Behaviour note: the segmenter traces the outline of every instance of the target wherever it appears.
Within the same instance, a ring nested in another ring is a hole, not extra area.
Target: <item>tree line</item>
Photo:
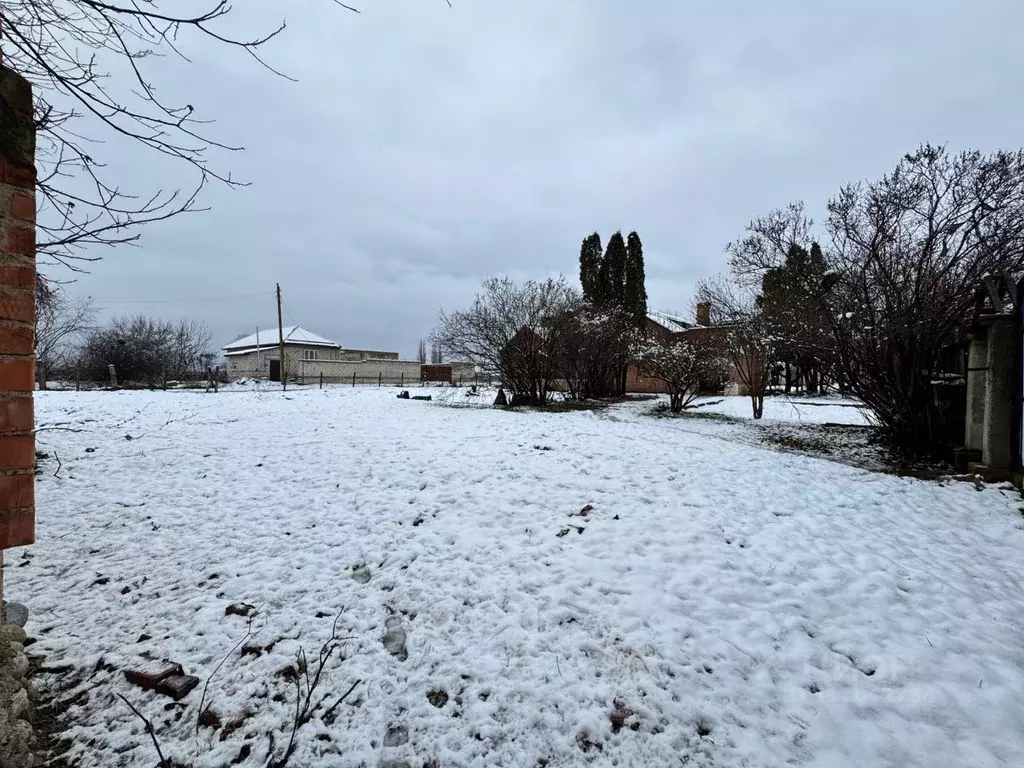
[[[103,382],[109,381],[109,366],[113,365],[119,381],[155,386],[169,380],[182,380],[205,376],[206,369],[213,364],[216,355],[210,351],[211,335],[205,324],[187,319],[172,321],[139,315],[113,318],[103,325],[96,325],[96,309],[91,299],[70,297],[62,287],[39,279],[36,288],[36,325],[35,344],[37,375],[40,388],[46,389],[48,380],[56,378]]]
[[[728,342],[734,352],[750,351],[746,369],[756,416],[773,373],[784,363],[798,366],[816,389],[827,380],[861,400],[874,414],[886,441],[907,453],[941,456],[963,441],[940,393],[961,351],[967,328],[972,322],[976,292],[985,276],[1024,272],[1024,150],[951,154],[945,147],[926,144],[903,157],[893,170],[876,181],[847,184],[826,204],[823,226],[816,226],[800,201],[749,222],[743,238],[727,246],[729,273],[700,282],[696,300],[710,303],[718,322],[732,327]]]
[[[704,345],[678,343],[667,347],[651,345],[646,335],[648,309],[642,241],[637,233],[614,233],[603,248],[598,232],[583,238],[579,259],[580,289],[571,284],[563,277],[517,283],[504,276],[487,279],[469,309],[442,313],[431,340],[455,359],[471,361],[499,377],[515,403],[545,404],[556,387],[574,401],[625,394],[627,372],[631,363],[637,363],[645,374],[667,382],[674,411],[688,405],[709,379],[721,384],[724,374],[721,355]]]

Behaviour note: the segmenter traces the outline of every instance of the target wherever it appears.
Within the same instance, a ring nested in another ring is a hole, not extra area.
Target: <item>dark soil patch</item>
[[[37,754],[44,756],[48,768],[74,768],[73,764],[64,757],[74,744],[72,739],[64,735],[67,713],[72,706],[84,704],[88,699],[88,691],[84,690],[73,694],[74,689],[86,679],[80,674],[65,672],[59,675],[33,675],[32,680],[40,694],[34,710],[33,723],[37,740]]]

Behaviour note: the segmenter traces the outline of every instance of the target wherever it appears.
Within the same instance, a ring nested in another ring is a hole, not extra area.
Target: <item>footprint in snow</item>
[[[408,653],[406,645],[407,639],[401,620],[398,616],[390,616],[385,621],[385,632],[382,641],[387,651],[397,658],[400,661],[405,661],[408,657]]]

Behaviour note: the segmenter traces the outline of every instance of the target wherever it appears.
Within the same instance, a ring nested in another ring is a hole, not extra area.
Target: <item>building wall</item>
[[[342,349],[337,359],[350,361],[354,361],[372,359],[398,360],[400,355],[396,352],[389,352],[370,350]]]
[[[33,347],[36,268],[35,185],[35,130],[31,87],[24,78],[0,64],[0,559],[4,549],[34,543],[34,478],[35,450],[33,397],[34,385],[34,364]],[[2,573],[0,569],[0,598],[2,594]]]
[[[297,367],[292,369],[294,377],[306,383],[318,382],[322,373],[325,383],[350,383],[355,375],[355,384],[373,384],[378,382],[389,385],[412,385],[420,383],[420,363],[416,361],[402,361],[395,359],[367,359],[360,361],[341,360],[337,361],[311,361],[301,360],[297,362]]]
[[[285,357],[287,374],[290,378],[299,376],[305,371],[311,371],[317,363],[357,362],[379,360],[398,361],[398,353],[366,350],[356,350],[329,348],[317,345],[290,344],[285,344]],[[226,368],[229,381],[244,378],[268,378],[270,373],[270,361],[279,359],[279,348],[271,344],[260,349],[258,355],[255,350],[245,354],[230,355],[226,356]],[[304,360],[306,350],[314,351],[320,359],[316,361]]]

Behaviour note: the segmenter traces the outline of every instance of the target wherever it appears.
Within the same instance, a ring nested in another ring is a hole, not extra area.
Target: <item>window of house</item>
[[[303,360],[319,360],[319,350],[311,349],[307,349],[303,351]]]

